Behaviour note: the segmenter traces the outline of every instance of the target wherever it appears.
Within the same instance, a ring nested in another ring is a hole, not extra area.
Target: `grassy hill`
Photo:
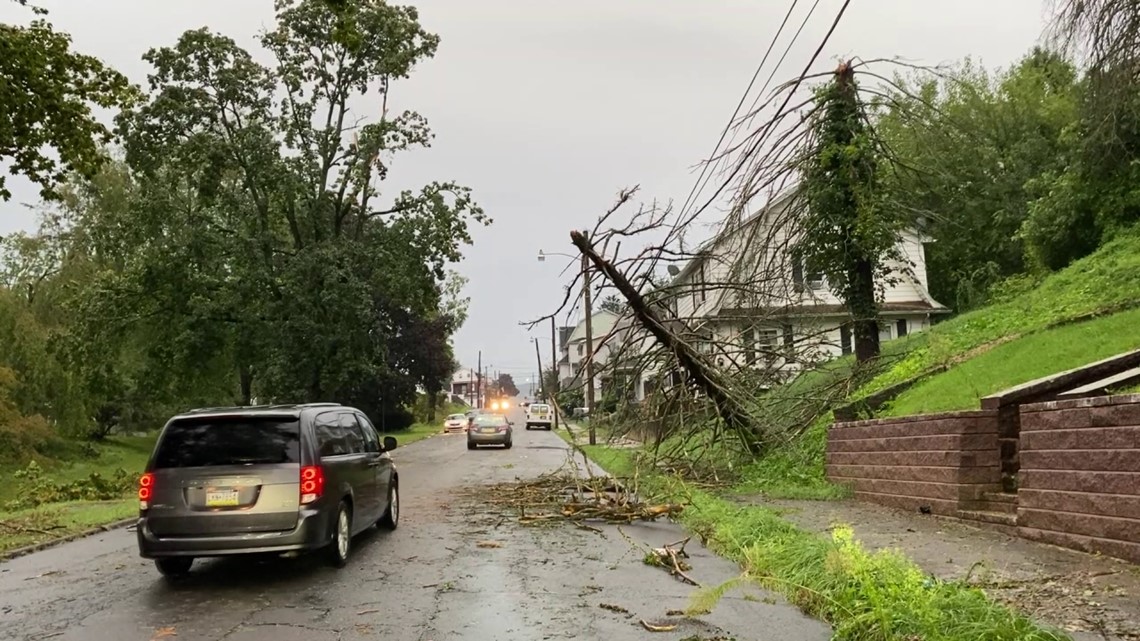
[[[921,381],[883,408],[879,415],[898,416],[978,407],[978,398],[1042,376],[1087,364],[1140,346],[1140,227],[1113,240],[1095,253],[1041,280],[1027,279],[1011,284],[994,304],[938,324],[926,332],[883,344],[885,366],[868,381],[848,390],[837,389],[852,373],[854,361],[848,356],[776,390],[764,401],[767,416],[785,417],[786,421],[802,420],[805,414],[791,409],[801,398],[827,399],[824,410],[798,438],[747,467],[740,490],[763,492],[786,498],[829,498],[841,492],[824,481],[823,467],[827,428],[833,420],[829,409],[849,400],[859,399],[939,367],[948,368]]]

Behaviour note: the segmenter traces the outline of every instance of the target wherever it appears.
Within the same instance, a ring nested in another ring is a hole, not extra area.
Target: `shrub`
[[[56,482],[45,474],[41,466],[33,460],[28,466],[14,474],[17,486],[17,499],[8,502],[5,507],[10,510],[16,510],[36,507],[47,504],[72,501],[95,501],[120,499],[133,493],[139,477],[119,467],[110,478],[93,471],[87,478],[64,482]]]

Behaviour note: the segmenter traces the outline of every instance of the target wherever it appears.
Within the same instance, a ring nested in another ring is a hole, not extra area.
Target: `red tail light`
[[[153,495],[154,477],[153,473],[148,472],[140,475],[139,482],[138,496],[140,503],[140,509],[148,509],[150,501]]]
[[[323,469],[319,466],[305,466],[301,468],[300,477],[300,504],[306,504],[311,503],[319,499],[323,495],[324,480]]]

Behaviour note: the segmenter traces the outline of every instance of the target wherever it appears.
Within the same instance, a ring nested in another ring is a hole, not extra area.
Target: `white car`
[[[447,416],[444,423],[445,431],[449,433],[462,433],[466,431],[468,424],[468,417],[464,414],[452,414]]]

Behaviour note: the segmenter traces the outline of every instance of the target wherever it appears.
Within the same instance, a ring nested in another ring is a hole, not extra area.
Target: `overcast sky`
[[[572,253],[568,230],[590,227],[623,187],[640,183],[642,199],[684,200],[697,177],[693,167],[710,153],[790,4],[790,0],[601,0],[424,0],[417,2],[424,26],[442,37],[439,53],[391,91],[395,107],[415,109],[428,118],[437,136],[432,149],[410,153],[394,162],[390,193],[434,180],[454,179],[471,186],[495,225],[475,230],[475,244],[458,269],[469,278],[470,318],[456,337],[456,353],[465,366],[473,366],[481,349],[484,364],[513,374],[520,387],[536,368],[531,336],[519,323],[551,312],[561,301],[570,276],[558,277],[566,259],[535,260],[538,250]],[[938,3],[916,0],[854,0],[817,64],[817,70],[832,68],[837,57],[902,57],[928,66],[971,56],[990,67],[1009,66],[1039,39],[1046,14],[1045,0],[960,0]],[[99,57],[142,84],[149,67],[139,59],[149,47],[171,45],[183,31],[208,25],[254,50],[253,36],[273,23],[273,0],[39,0],[57,28],[73,35],[76,49]],[[825,34],[842,0],[822,0],[775,78],[783,81],[799,73]],[[34,227],[36,189],[12,177],[13,201],[0,204],[0,234]],[[0,3],[0,22],[25,22],[30,14],[11,2]],[[797,27],[812,3],[801,0],[792,20]],[[543,363],[549,365],[549,337],[543,327]],[[782,53],[791,33],[786,31],[776,49]]]

